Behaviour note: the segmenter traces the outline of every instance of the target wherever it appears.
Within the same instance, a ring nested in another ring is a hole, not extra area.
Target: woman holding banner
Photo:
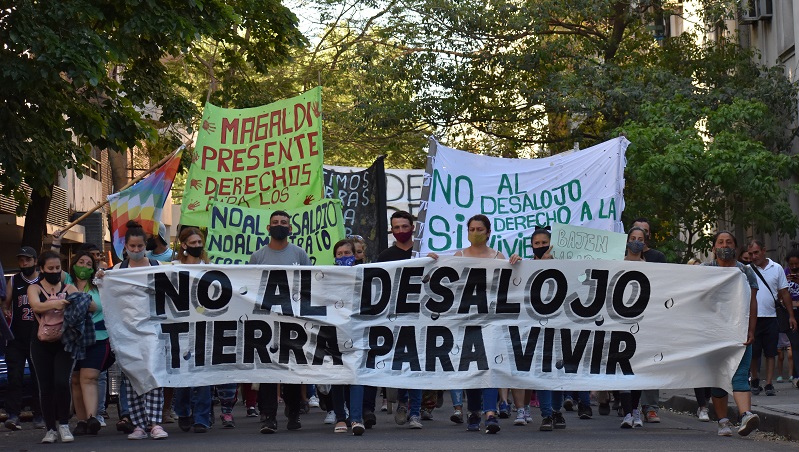
[[[498,388],[485,388],[483,389],[470,389],[466,390],[469,415],[467,427],[467,431],[479,431],[481,418],[479,413],[482,412],[485,416],[485,433],[495,434],[501,431],[497,416],[496,407],[498,392]],[[466,224],[470,246],[456,252],[455,256],[475,258],[506,259],[502,253],[487,246],[491,231],[490,220],[485,215],[480,214],[470,217]],[[438,258],[437,253],[429,253],[427,257]],[[459,410],[456,405],[453,419]]]
[[[211,386],[201,386],[199,387],[184,387],[175,389],[174,402],[174,409],[178,417],[178,426],[182,431],[187,432],[193,428],[195,433],[205,433],[210,428],[212,397]],[[183,228],[179,235],[180,248],[177,254],[178,258],[172,263],[181,264],[208,264],[207,254],[204,248],[204,236],[199,229],[192,227]],[[232,415],[228,412],[232,409],[232,405],[226,414],[226,408],[223,403],[222,410],[223,428],[227,415],[232,424]],[[235,384],[233,384],[233,391],[235,399]]]

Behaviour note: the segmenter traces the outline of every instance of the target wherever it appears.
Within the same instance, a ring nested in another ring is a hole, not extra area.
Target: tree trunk
[[[117,192],[128,183],[129,179],[127,173],[127,158],[126,153],[120,152],[109,151],[108,152],[109,162],[111,169],[113,188],[113,193]]]
[[[45,196],[34,190],[31,194],[31,199],[26,212],[24,229],[21,246],[29,246],[40,252],[42,247],[44,237],[46,233],[46,222],[52,196],[53,184],[51,184]]]

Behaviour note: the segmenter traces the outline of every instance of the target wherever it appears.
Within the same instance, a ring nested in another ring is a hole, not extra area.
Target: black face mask
[[[30,266],[32,267],[23,267],[20,269],[22,274],[27,277],[31,276],[36,270],[36,267],[34,266]]]
[[[270,237],[276,240],[285,240],[289,235],[289,228],[285,226],[279,225],[270,226],[269,233]]]
[[[534,254],[537,259],[541,259],[546,253],[549,249],[549,246],[544,246],[542,247],[536,247],[532,248]]]
[[[146,242],[146,250],[151,251],[156,249],[157,247],[157,242],[155,238],[148,238]]]
[[[197,258],[201,256],[203,249],[202,245],[199,247],[187,247],[186,250],[187,254],[193,257]]]
[[[61,272],[56,272],[52,273],[48,272],[42,272],[42,277],[43,275],[44,280],[53,285],[58,284],[61,280]]]

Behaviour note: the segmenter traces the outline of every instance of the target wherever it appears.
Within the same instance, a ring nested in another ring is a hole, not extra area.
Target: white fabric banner
[[[101,286],[105,319],[118,362],[138,393],[157,387],[184,387],[235,382],[346,383],[388,387],[436,389],[500,387],[564,390],[605,390],[731,386],[731,379],[743,354],[747,327],[749,289],[739,269],[611,261],[524,261],[514,265],[498,260],[442,257],[437,261],[427,258],[350,267],[176,265],[107,271]]]
[[[560,223],[618,232],[624,232],[620,217],[624,208],[623,189],[624,185],[625,151],[630,141],[620,137],[583,150],[567,152],[550,157],[537,159],[507,159],[474,154],[454,149],[435,143],[436,152],[424,184],[429,185],[429,197],[422,207],[426,212],[417,234],[419,256],[425,256],[430,252],[449,254],[468,246],[466,221],[475,214],[484,214],[492,221],[492,229],[488,246],[501,252],[507,256],[516,253],[525,258],[532,258],[530,236],[536,227]]]

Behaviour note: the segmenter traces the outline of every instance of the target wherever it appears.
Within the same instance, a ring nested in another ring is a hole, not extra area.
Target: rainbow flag
[[[124,247],[124,238],[127,231],[126,222],[134,220],[141,224],[145,231],[153,234],[157,234],[163,208],[179,166],[182,152],[185,146],[180,146],[163,165],[143,179],[132,186],[107,197],[111,208],[112,236],[113,247],[117,255],[121,260]]]

